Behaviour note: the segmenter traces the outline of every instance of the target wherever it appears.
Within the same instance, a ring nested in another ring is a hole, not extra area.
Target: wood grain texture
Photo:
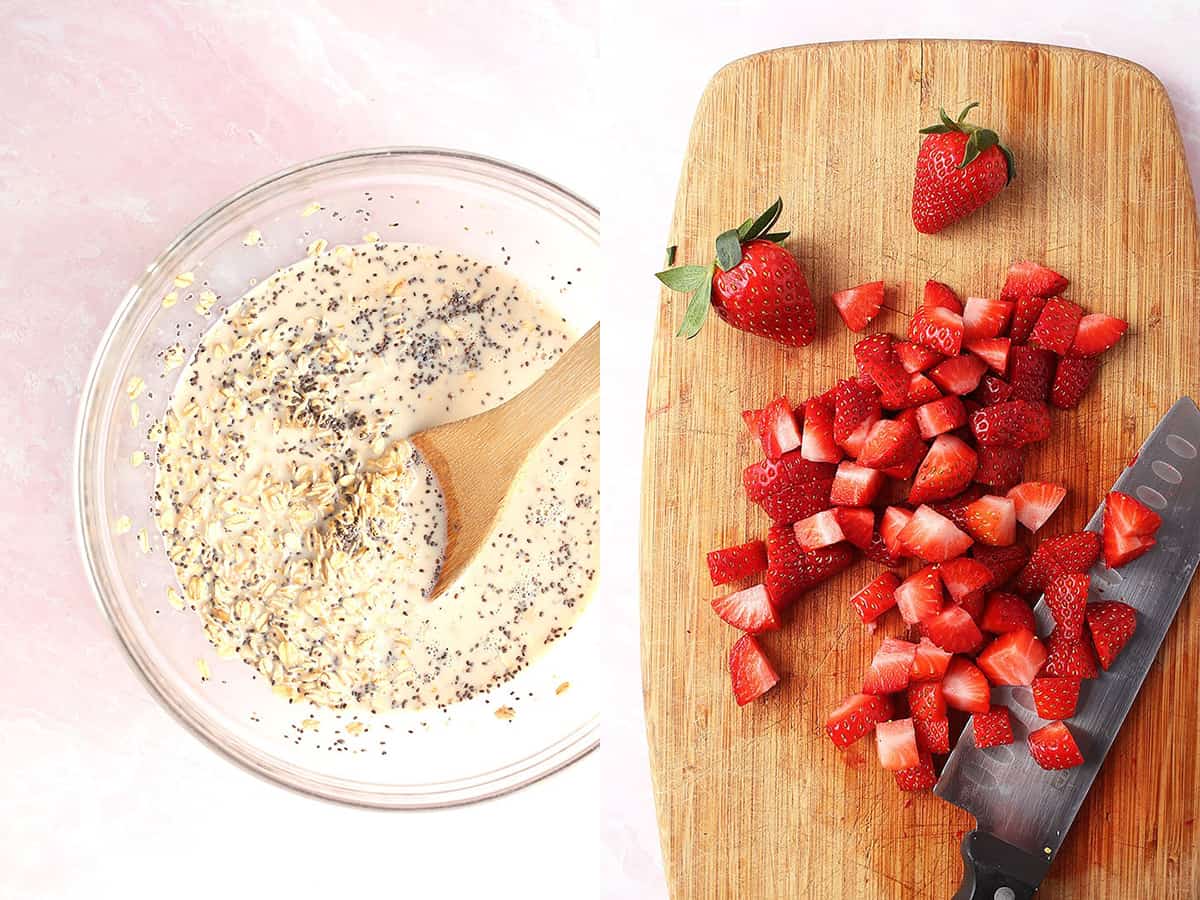
[[[901,632],[895,617],[869,636],[846,601],[879,567],[864,561],[799,601],[783,631],[763,638],[785,681],[766,698],[740,711],[732,700],[724,657],[737,635],[711,613],[704,552],[765,533],[769,520],[741,493],[740,471],[759,457],[738,413],[785,391],[796,403],[854,372],[853,342],[827,298],[832,290],[883,277],[889,285],[886,307],[872,329],[904,333],[926,277],[939,278],[965,294],[996,296],[1013,259],[1042,260],[1070,277],[1069,298],[1125,318],[1132,326],[1075,414],[1056,413],[1053,438],[1031,452],[1025,474],[1067,484],[1068,500],[1043,532],[1053,534],[1081,526],[1140,442],[1176,398],[1198,388],[1196,293],[1200,285],[1200,254],[1192,189],[1170,103],[1158,79],[1130,62],[1085,52],[1012,43],[891,41],[788,48],[739,60],[715,75],[697,109],[668,243],[677,244],[679,263],[710,259],[712,237],[783,195],[783,220],[817,301],[820,333],[813,347],[792,351],[711,321],[691,343],[672,337],[688,298],[663,291],[648,394],[642,544],[642,655],[649,739],[666,867],[674,897],[949,897],[960,879],[959,840],[973,823],[967,814],[929,795],[901,795],[865,740],[841,756],[822,733],[826,713],[856,687],[881,637]],[[1193,587],[1042,891],[1046,898],[1194,897],[1200,894],[1200,759],[1196,747],[1200,725],[1200,607]],[[1017,155],[1017,180],[985,210],[934,237],[918,235],[908,213],[919,128],[973,98],[983,101],[973,120],[997,128]]]

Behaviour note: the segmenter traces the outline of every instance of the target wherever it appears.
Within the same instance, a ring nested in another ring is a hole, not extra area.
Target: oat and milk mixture
[[[471,697],[511,677],[568,630],[590,597],[598,554],[598,405],[584,407],[544,442],[523,471],[489,542],[460,580],[432,603],[424,598],[437,576],[443,547],[444,515],[437,481],[404,439],[416,431],[482,411],[514,395],[534,380],[572,340],[563,323],[503,271],[454,254],[415,245],[376,243],[327,251],[282,270],[250,291],[207,333],[182,375],[163,424],[154,501],[157,517],[187,604],[197,611],[220,657],[240,656],[288,699],[335,707],[359,705],[376,710],[442,705]]]

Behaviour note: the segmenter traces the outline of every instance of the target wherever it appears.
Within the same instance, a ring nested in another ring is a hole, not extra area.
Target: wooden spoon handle
[[[522,432],[527,436],[531,447],[572,412],[598,393],[600,385],[600,326],[598,322],[574,344],[563,353],[547,373],[531,386],[505,405],[523,424]]]

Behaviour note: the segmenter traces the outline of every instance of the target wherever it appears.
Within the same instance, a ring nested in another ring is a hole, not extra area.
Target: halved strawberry
[[[829,716],[825,724],[826,733],[837,747],[844,749],[872,731],[878,723],[888,721],[894,712],[890,696],[873,695],[857,693],[852,695],[842,702]]]
[[[1047,300],[1030,336],[1030,343],[1035,346],[1050,350],[1061,356],[1067,353],[1074,341],[1078,325],[1083,313],[1082,308],[1072,302],[1056,296]]]
[[[765,582],[771,601],[777,609],[786,608],[807,590],[847,568],[854,560],[854,550],[848,544],[838,544],[810,554],[801,550],[791,526],[781,524],[770,527],[767,537],[768,568]]]
[[[1058,358],[1051,351],[1029,346],[1016,346],[1011,348],[1009,358],[1010,370],[1008,379],[1011,385],[1011,399],[1044,402],[1049,400],[1051,387]]]
[[[1007,547],[991,547],[976,545],[972,551],[972,557],[987,567],[992,574],[992,578],[988,585],[988,590],[995,590],[1003,587],[1021,571],[1029,559],[1028,551],[1018,545]]]
[[[765,693],[778,683],[779,677],[757,641],[752,635],[746,634],[732,646],[729,656],[729,666],[733,690],[737,704],[743,706]]]
[[[837,507],[833,511],[845,539],[860,549],[866,549],[871,545],[874,528],[874,510],[863,507]]]
[[[917,309],[911,320],[908,336],[909,340],[948,357],[957,355],[961,349],[964,325],[961,315],[943,307],[923,307]]]
[[[907,696],[910,713],[913,718],[917,720],[935,718],[944,718],[947,714],[947,707],[938,681],[923,681],[925,682],[910,683],[907,689]]]
[[[873,694],[889,694],[904,690],[908,685],[914,656],[917,648],[916,644],[894,638],[885,638],[875,653],[863,683],[862,693]]]
[[[878,421],[880,414],[880,397],[878,389],[871,385],[863,385],[857,379],[850,378],[840,380],[835,387],[835,413],[833,423],[833,439],[846,450],[848,440],[864,423]]]
[[[832,293],[832,300],[847,328],[855,332],[862,332],[878,313],[882,305],[884,297],[884,281],[875,281]]]
[[[964,327],[963,341],[968,344],[973,341],[998,337],[1006,332],[1013,304],[1007,301],[975,297],[967,297],[962,314]]]
[[[1023,477],[1025,453],[1023,448],[1000,446],[979,447],[978,454],[978,467],[974,476],[976,481],[991,488],[998,493],[1004,492],[1019,483]]]
[[[976,411],[970,416],[970,424],[976,440],[980,446],[1003,446],[1020,447],[1043,440],[1050,435],[1050,418],[1048,409],[1044,403],[1018,400],[995,404]]]
[[[1067,287],[1069,282],[1066,278],[1046,266],[1030,261],[1016,261],[1010,268],[1003,288],[1000,295],[1001,299],[1014,301],[1022,297],[1031,296],[1045,298],[1057,295]]]
[[[908,393],[904,402],[904,407],[909,408],[919,406],[939,399],[942,395],[934,383],[922,373],[915,373],[910,376]]]
[[[1054,578],[1047,583],[1044,590],[1044,597],[1047,607],[1060,635],[1065,638],[1078,638],[1082,633],[1090,583],[1090,578],[1087,574],[1077,573],[1067,573]]]
[[[958,356],[952,356],[939,363],[929,371],[929,377],[946,393],[964,396],[977,388],[983,375],[987,370],[988,364],[977,356],[969,354]]]
[[[914,513],[912,518],[899,535],[899,540],[907,550],[926,562],[937,563],[959,556],[971,546],[972,539],[946,518],[927,505],[921,505]]]
[[[857,363],[880,390],[882,403],[886,406],[902,406],[908,390],[909,378],[895,351],[891,335],[884,333],[875,333],[859,341],[854,348],[854,356]]]
[[[743,485],[749,500],[757,504],[777,523],[790,523],[806,517],[829,507],[829,495],[835,469],[831,464],[808,461],[797,451],[785,454],[779,461],[764,460],[749,466],[743,471]]]
[[[1091,644],[1081,637],[1071,637],[1062,635],[1054,628],[1045,640],[1047,659],[1040,673],[1044,676],[1094,678],[1098,675],[1097,660]]]
[[[827,547],[845,540],[845,536],[841,528],[835,509],[827,509],[796,522],[793,526],[797,541],[803,551],[807,553]]]
[[[1076,677],[1039,676],[1032,681],[1032,691],[1037,715],[1041,718],[1049,720],[1062,720],[1073,716],[1076,708],[1082,680]]]
[[[1106,671],[1136,631],[1136,612],[1133,607],[1119,601],[1103,601],[1087,605],[1086,618],[1089,632],[1101,667]]]
[[[919,762],[914,766],[892,772],[899,789],[905,792],[921,792],[931,789],[937,782],[937,775],[928,752],[923,751],[919,753]]]
[[[1004,705],[991,706],[987,711],[973,714],[973,728],[975,745],[980,749],[1011,744],[1014,740],[1009,709]]]
[[[923,346],[910,341],[900,341],[895,343],[895,349],[903,367],[910,373],[923,372],[944,359],[942,354]]]
[[[936,616],[941,610],[943,598],[941,580],[936,566],[926,566],[901,582],[895,590],[896,605],[906,623],[914,625]]]
[[[863,623],[871,623],[896,605],[895,592],[900,583],[900,579],[894,572],[885,571],[851,598],[850,602]]]
[[[927,280],[924,287],[922,305],[927,308],[945,308],[956,314],[962,315],[963,307],[953,289],[943,283],[933,280]]]
[[[1017,520],[1032,532],[1038,531],[1056,510],[1068,492],[1065,487],[1047,482],[1024,482],[1010,489],[1006,494],[1015,504]]]
[[[964,345],[969,352],[986,363],[986,365],[998,375],[1004,375],[1007,368],[1010,349],[1010,339],[1005,337],[981,338],[966,341]]]
[[[968,713],[984,712],[990,707],[990,686],[988,680],[980,669],[965,657],[955,656],[950,662],[942,682],[942,692],[949,707]]]
[[[922,632],[938,646],[951,653],[966,653],[973,652],[982,644],[983,636],[971,616],[962,607],[951,605],[942,610],[938,615],[922,623]]]
[[[955,603],[970,605],[973,599],[982,597],[991,577],[991,573],[986,566],[974,559],[967,557],[959,557],[940,564],[939,569],[943,585]]]
[[[916,408],[916,415],[919,432],[922,439],[929,440],[939,435],[963,426],[967,421],[966,411],[960,398],[955,395],[948,395],[921,405]]]
[[[1114,346],[1125,332],[1128,326],[1125,320],[1101,313],[1094,313],[1083,316],[1079,321],[1075,337],[1067,355],[1074,357],[1088,357],[1097,356]]]
[[[776,611],[770,600],[766,587],[761,584],[729,594],[711,601],[712,608],[723,621],[745,632],[755,634],[780,628],[780,623]]]
[[[935,681],[940,681],[944,675],[949,664],[952,654],[943,650],[926,637],[922,636],[918,644],[910,674],[910,682]]]
[[[1083,764],[1083,757],[1070,731],[1062,721],[1055,721],[1028,734],[1028,744],[1031,755],[1040,767],[1046,770],[1060,770],[1074,767]]]
[[[1046,303],[1046,298],[1031,296],[1024,296],[1017,299],[1015,303],[1010,331],[1010,337],[1014,344],[1023,344],[1028,341],[1034,326]]]
[[[1100,553],[1100,536],[1092,532],[1076,532],[1049,538],[1039,544],[1017,578],[1017,590],[1024,594],[1032,595],[1044,591],[1049,582],[1061,575],[1071,573],[1086,573],[1095,563]]]
[[[1086,393],[1099,367],[1100,360],[1096,358],[1085,358],[1063,357],[1058,360],[1050,396],[1051,403],[1058,409],[1074,409]]]
[[[946,754],[950,753],[949,732],[949,723],[948,718],[943,716],[939,718],[914,719],[914,727],[919,749],[929,753]],[[896,773],[898,777],[902,773]]]
[[[820,397],[814,397],[805,402],[804,410],[802,440],[800,454],[804,459],[817,463],[837,463],[842,457],[842,453],[834,438],[835,409],[833,404]]]
[[[912,555],[904,547],[899,539],[899,535],[912,517],[912,512],[902,507],[889,506],[885,511],[881,519],[879,531],[890,556],[897,559]]]
[[[801,447],[801,436],[792,407],[787,398],[781,396],[771,401],[763,411],[759,420],[759,434],[765,456],[771,460],[778,460],[786,453]]]
[[[998,591],[994,591],[986,595],[985,606],[980,625],[982,630],[996,634],[1001,634],[1019,630],[1027,630],[1033,633],[1036,629],[1036,621],[1032,610],[1026,601],[1017,595]]]
[[[988,374],[982,378],[979,386],[971,396],[983,406],[988,406],[1008,400],[1012,395],[1012,388],[1009,382],[997,376]]]
[[[1014,502],[1006,497],[984,495],[969,505],[966,511],[966,530],[978,542],[993,546],[1011,546],[1016,540],[1016,515]]]
[[[858,464],[872,468],[885,469],[899,464],[910,458],[915,448],[920,446],[920,438],[918,432],[911,425],[895,420],[881,419],[873,425],[859,455]]]
[[[977,453],[962,440],[950,434],[941,434],[936,437],[920,465],[908,496],[908,503],[915,505],[950,498],[962,491],[974,477],[977,465]]]
[[[1128,494],[1112,490],[1106,497],[1103,524],[1103,537],[1105,565],[1113,569],[1122,566],[1139,557],[1156,544],[1155,535],[1162,523],[1162,517]]]
[[[881,471],[863,466],[844,460],[838,465],[831,487],[830,500],[836,506],[869,506],[878,495],[887,478]]]
[[[926,446],[919,440],[909,448],[908,456],[891,466],[879,470],[893,480],[901,481],[911,478],[926,454]],[[898,416],[895,420],[898,424],[902,424],[914,434],[917,434],[914,411],[913,417]]]
[[[920,760],[912,718],[907,718],[878,723],[875,728],[877,748],[881,765],[889,771],[897,771],[909,769],[918,765]]]
[[[1000,634],[978,655],[976,662],[995,685],[1029,685],[1047,659],[1047,651],[1042,643],[1031,630],[1020,629]]]
[[[753,540],[743,544],[711,551],[707,555],[706,559],[713,585],[725,584],[758,573],[767,567],[766,545],[760,540]]]

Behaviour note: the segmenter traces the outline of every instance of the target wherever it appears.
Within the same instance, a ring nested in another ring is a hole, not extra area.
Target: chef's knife
[[[1007,704],[1012,714],[1014,745],[977,749],[969,723],[946,764],[933,792],[974,815],[977,827],[963,839],[964,877],[955,900],[1016,900],[1033,896],[1046,874],[1142,684],[1193,577],[1200,555],[1200,411],[1191,399],[1182,398],[1167,412],[1113,487],[1140,500],[1163,517],[1155,548],[1115,572],[1098,563],[1092,573],[1092,591],[1102,599],[1120,599],[1137,609],[1137,630],[1109,670],[1083,683],[1076,714],[1067,722],[1085,760],[1081,766],[1061,771],[1043,771],[1027,752],[1026,735],[1045,723],[1037,717],[1029,687],[995,688],[993,702]],[[1048,633],[1051,621],[1043,599],[1034,608],[1041,634]],[[1103,505],[1088,522],[1088,530],[1101,532]]]

